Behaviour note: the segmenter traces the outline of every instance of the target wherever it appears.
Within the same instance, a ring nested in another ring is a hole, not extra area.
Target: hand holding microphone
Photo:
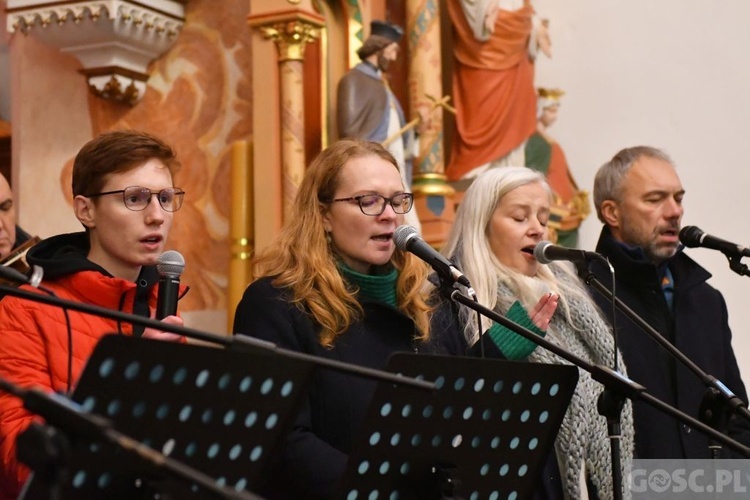
[[[185,267],[184,257],[177,251],[169,250],[160,255],[157,262],[157,270],[159,274],[157,304],[154,316],[165,323],[173,325],[184,326],[183,320],[177,316],[177,303],[179,296],[180,277]],[[184,337],[180,335],[161,331],[151,328],[145,328],[142,337],[167,341],[184,341]]]
[[[166,332],[152,328],[146,328],[142,334],[142,338],[166,341],[171,342],[186,342],[185,337],[179,334],[168,332]],[[179,326],[184,326],[183,318],[173,315],[161,319],[162,322],[167,324]]]
[[[185,261],[182,255],[178,252],[173,250],[169,250],[160,255],[157,262],[157,269],[159,276],[156,312],[156,319],[163,319],[167,317],[176,315],[177,309],[177,304],[179,293],[180,277],[185,267]]]

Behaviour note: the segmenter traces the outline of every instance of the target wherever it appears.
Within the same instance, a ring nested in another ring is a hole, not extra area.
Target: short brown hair
[[[143,164],[152,159],[160,160],[170,172],[172,176],[179,170],[180,164],[173,149],[159,138],[144,132],[132,130],[110,131],[102,134],[85,144],[78,153],[74,161],[72,177],[72,192],[74,197],[78,195],[88,196],[100,192],[108,175],[126,172]]]

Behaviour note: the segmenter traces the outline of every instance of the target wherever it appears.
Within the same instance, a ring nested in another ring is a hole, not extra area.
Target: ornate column
[[[249,25],[262,33],[265,39],[273,41],[278,49],[280,88],[280,107],[282,186],[284,220],[288,219],[290,209],[305,170],[304,139],[303,55],[306,44],[320,37],[320,29],[324,24],[324,18],[314,13],[295,9],[276,13],[250,16]]]
[[[444,171],[443,128],[443,107],[437,104],[442,98],[440,9],[438,0],[406,0],[407,38],[410,56],[409,85],[411,108],[415,110],[423,106],[431,109],[431,123],[427,130],[419,136],[420,151],[415,163],[416,168],[413,184],[416,206],[422,225],[423,239],[436,246],[442,244],[454,219],[453,187],[448,186]]]

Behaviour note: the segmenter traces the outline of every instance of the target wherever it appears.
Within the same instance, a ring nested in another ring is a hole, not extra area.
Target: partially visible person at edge
[[[615,348],[609,327],[570,264],[557,262],[541,266],[532,255],[537,243],[546,239],[552,193],[542,173],[523,167],[506,167],[489,170],[478,176],[469,188],[456,214],[456,219],[442,252],[462,271],[473,285],[479,302],[590,363],[612,366]],[[536,498],[580,498],[587,493],[590,498],[613,499],[610,448],[606,419],[597,412],[597,400],[603,389],[587,372],[579,369],[579,380],[555,442],[555,456],[549,459]],[[540,363],[569,364],[564,360],[504,327],[484,317],[482,325],[487,356]],[[474,312],[462,305],[437,298],[438,308],[433,318],[433,331],[436,335],[459,327],[469,345],[476,345],[480,338]],[[631,405],[627,403],[622,413],[621,470],[625,478],[633,453],[633,430]]]
[[[637,314],[704,371],[720,380],[746,404],[747,394],[732,346],[732,334],[729,327],[727,306],[721,293],[707,283],[711,274],[683,252],[678,236],[684,211],[683,200],[685,192],[673,162],[666,153],[653,147],[639,146],[621,150],[597,172],[594,185],[594,202],[598,217],[604,224],[595,250],[608,258],[615,271],[616,295]],[[646,386],[650,394],[696,418],[707,388],[692,372],[677,362],[624,314],[617,313],[620,348],[633,380]],[[695,459],[712,457],[709,437],[638,400],[634,405],[637,457],[645,459]],[[746,446],[750,446],[750,422],[733,414],[722,431]],[[610,271],[593,265],[592,270],[600,281],[611,289],[612,281]],[[595,297],[611,320],[611,305],[598,293]],[[734,456],[725,449],[718,457],[728,458]]]
[[[421,293],[428,270],[421,260],[396,248],[392,236],[413,204],[413,196],[405,188],[394,157],[378,143],[356,140],[341,140],[320,153],[307,170],[297,193],[291,216],[277,239],[254,260],[252,271],[253,280],[236,309],[234,332],[256,336],[287,349],[382,370],[393,352],[462,354],[465,346],[461,337],[437,338],[429,333],[429,309]],[[363,421],[376,384],[372,381],[328,370],[316,370],[306,403],[287,437],[282,455],[260,493],[270,498],[310,498],[331,497],[345,468],[353,441]]]
[[[27,242],[32,237],[17,225],[17,213],[13,193],[8,181],[5,176],[0,174],[0,261],[6,258],[13,250]]]
[[[181,206],[184,192],[174,186],[173,177],[179,167],[174,151],[160,139],[138,131],[118,131],[103,134],[84,145],[75,158],[72,176],[73,207],[75,216],[85,228],[84,232],[57,235],[40,242],[27,253],[28,263],[44,268],[44,285],[59,297],[153,318],[156,304],[158,276],[155,265],[166,244],[174,214]],[[184,341],[180,336],[69,310],[72,337],[70,338],[62,308],[7,296],[0,303],[0,377],[25,388],[35,387],[49,391],[70,392],[99,339],[105,334],[114,332],[172,341]],[[21,399],[0,391],[0,497],[16,499],[29,471],[16,460],[16,438],[36,418],[23,408]],[[169,316],[162,321],[174,325],[184,324],[178,316]]]

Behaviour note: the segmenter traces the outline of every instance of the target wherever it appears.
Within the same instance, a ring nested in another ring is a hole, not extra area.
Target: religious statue
[[[535,118],[536,100],[534,86],[534,60],[539,49],[550,57],[550,41],[546,22],[536,17],[530,0],[447,0],[447,9],[453,28],[454,45],[453,103],[456,109],[456,128],[450,161],[445,171],[450,181],[475,177],[488,167],[524,164],[524,143],[536,128]]]
[[[526,166],[544,173],[554,194],[549,227],[555,231],[558,244],[573,248],[578,247],[578,230],[583,220],[590,213],[589,196],[587,191],[579,189],[570,170],[564,153],[558,142],[548,135],[548,128],[556,121],[560,105],[560,99],[564,92],[559,89],[539,88],[537,106],[537,128],[534,134],[526,141],[525,154]]]

